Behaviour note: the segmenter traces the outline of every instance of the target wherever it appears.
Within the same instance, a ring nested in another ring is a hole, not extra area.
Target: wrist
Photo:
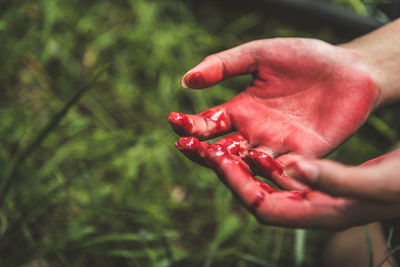
[[[395,102],[400,100],[400,20],[396,21],[373,32],[347,43],[340,45],[340,47],[352,50],[360,56],[361,60],[360,68],[369,75],[377,87],[379,94],[374,108],[390,103]]]

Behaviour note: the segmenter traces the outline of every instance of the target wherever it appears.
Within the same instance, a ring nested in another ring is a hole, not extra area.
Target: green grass
[[[179,84],[180,77],[206,55],[255,39],[277,36],[300,36],[315,37],[334,42],[342,41],[342,37],[333,35],[331,29],[321,27],[311,32],[271,18],[266,18],[257,10],[232,10],[194,1],[147,1],[143,0],[85,1],[38,0],[34,1],[10,1],[0,4],[0,173],[1,177],[0,198],[0,266],[273,266],[316,265],[326,234],[322,232],[289,230],[282,228],[261,226],[241,206],[210,170],[199,167],[185,159],[172,145],[177,138],[166,122],[167,113],[175,110],[194,113],[227,100],[244,87],[250,78],[237,78],[205,91],[184,90]],[[360,133],[330,156],[347,163],[359,163],[390,148],[398,139],[399,125],[393,125],[397,118],[393,108],[376,114]],[[96,75],[107,62],[108,66],[100,76]]]

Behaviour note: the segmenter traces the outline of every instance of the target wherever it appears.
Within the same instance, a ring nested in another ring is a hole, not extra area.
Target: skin
[[[249,150],[245,156],[240,156],[229,152],[225,145],[217,144],[210,144],[198,141],[195,137],[182,137],[176,144],[177,148],[190,159],[214,170],[219,178],[257,219],[262,224],[285,226],[284,227],[341,230],[351,226],[365,224],[377,218],[386,219],[400,211],[400,204],[390,205],[363,200],[331,196],[303,185],[293,184],[281,165],[273,159],[264,153],[256,150]],[[259,175],[269,179],[280,185],[280,190],[276,190],[260,180],[256,179],[253,175]],[[279,183],[279,179],[285,181]],[[247,165],[246,161],[252,163]]]
[[[174,112],[169,115],[169,121],[177,133],[183,136],[195,136],[203,140],[224,134],[235,130],[244,136],[252,148],[256,147],[274,157],[292,152],[311,157],[322,156],[329,152],[354,132],[365,120],[367,116],[378,100],[378,89],[368,75],[362,71],[362,63],[359,56],[351,50],[336,47],[318,40],[308,39],[293,39],[289,38],[254,41],[232,49],[210,56],[184,76],[181,84],[193,88],[203,88],[211,86],[223,80],[237,75],[250,74],[254,77],[253,82],[244,91],[222,105],[207,110],[195,115],[186,115]]]
[[[261,223],[288,227],[309,228],[340,229],[393,217],[400,212],[400,185],[395,167],[400,157],[390,156],[356,167],[348,167],[335,163],[315,159],[328,153],[358,129],[371,111],[385,103],[396,101],[400,98],[400,66],[399,55],[400,39],[400,20],[347,44],[334,46],[318,40],[290,38],[254,41],[208,57],[184,76],[181,82],[183,86],[197,89],[209,87],[225,79],[238,75],[251,74],[254,80],[245,90],[226,103],[194,115],[172,112],[168,118],[173,129],[181,136],[194,136],[182,138],[175,144],[188,158],[215,171],[220,179],[255,216]],[[237,132],[212,144],[198,141],[222,135],[233,131]],[[279,191],[254,178],[255,174],[271,180],[278,186]],[[386,170],[385,175],[388,186],[378,186],[382,180],[382,170]],[[394,194],[386,194],[394,184],[398,189],[392,190]],[[363,181],[367,172],[370,177],[367,183]]]
[[[353,166],[346,166],[339,163],[326,160],[310,159],[293,163],[290,172],[295,178],[307,183],[317,189],[328,193],[335,196],[342,196],[366,199],[389,204],[400,202],[400,177],[397,166],[400,162],[400,150],[398,149],[371,161],[375,164],[369,164],[368,167],[362,166],[357,167]],[[379,106],[384,104],[398,102],[400,98],[400,19],[399,19],[380,29],[341,46],[341,47],[353,50],[360,54],[364,60],[367,72],[379,88],[380,93]]]
[[[353,166],[347,166],[333,161],[325,160],[305,160],[293,163],[288,171],[292,176],[308,184],[317,189],[328,193],[333,196],[352,197],[385,203],[396,203],[400,201],[400,176],[397,170],[400,160],[400,150],[397,150],[371,161],[371,164],[357,167]]]

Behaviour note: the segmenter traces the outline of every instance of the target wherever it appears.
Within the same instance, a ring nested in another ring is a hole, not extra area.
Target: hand
[[[319,160],[317,159],[298,161],[292,164],[291,174],[303,182],[308,184],[317,189],[326,192],[333,196],[349,197],[382,202],[400,202],[400,175],[398,171],[398,167],[400,162],[400,150],[397,150],[356,167],[352,166],[345,166],[339,163],[327,160]]]
[[[374,83],[363,69],[368,69],[363,62],[361,57],[352,50],[333,46],[321,41],[310,39],[270,39],[251,42],[208,57],[184,76],[181,83],[184,87],[199,88],[209,87],[223,80],[237,75],[252,74],[254,78],[252,83],[241,93],[222,105],[211,108],[196,115],[186,115],[176,112],[169,114],[169,121],[177,133],[183,136],[195,136],[202,140],[218,136],[236,130],[240,138],[248,142],[248,148],[255,148],[272,156],[283,162],[287,153],[295,153],[310,157],[318,157],[326,154],[350,136],[364,121],[378,99],[378,90]]]
[[[374,221],[395,217],[400,212],[400,204],[396,203],[389,205],[367,200],[359,200],[351,198],[336,197],[308,188],[301,183],[293,183],[293,179],[287,175],[281,165],[267,155],[256,150],[250,150],[246,153],[242,153],[244,160],[238,155],[230,153],[227,147],[234,152],[242,151],[241,143],[219,144],[211,144],[200,142],[195,137],[183,137],[175,144],[187,157],[214,170],[222,182],[231,190],[250,212],[263,224],[301,228],[317,228],[339,230],[353,226],[365,224]],[[263,182],[254,178],[253,175],[259,175],[269,178],[284,190],[277,190]]]

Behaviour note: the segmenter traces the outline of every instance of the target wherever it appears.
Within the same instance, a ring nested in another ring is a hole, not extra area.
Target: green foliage
[[[208,54],[254,39],[276,36],[300,35],[334,41],[341,40],[324,27],[316,33],[281,25],[278,21],[262,17],[262,12],[252,11],[241,13],[219,8],[211,9],[194,1],[157,1],[135,0],[99,1],[55,0],[17,1],[0,4],[0,63],[0,173],[1,177],[0,198],[0,266],[288,266],[297,263],[315,264],[323,234],[307,234],[286,229],[260,226],[233,198],[212,172],[189,162],[172,146],[177,137],[167,125],[166,116],[171,111],[196,112],[229,99],[249,81],[248,77],[233,79],[206,91],[183,90],[179,85],[180,76]],[[384,112],[374,117],[366,129],[336,152],[333,157],[357,163],[390,147],[397,137],[390,125],[392,113]],[[369,142],[376,135],[387,141],[384,145]],[[108,68],[96,79],[96,74],[107,62]]]

